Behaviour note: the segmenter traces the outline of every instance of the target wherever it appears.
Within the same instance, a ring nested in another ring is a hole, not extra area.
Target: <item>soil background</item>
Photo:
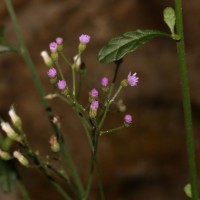
[[[101,136],[98,153],[106,199],[113,200],[171,200],[182,200],[187,199],[183,192],[183,187],[189,182],[187,159],[181,92],[180,76],[175,43],[167,38],[159,38],[152,41],[125,57],[117,79],[117,84],[130,72],[137,72],[140,81],[137,87],[125,89],[121,94],[127,107],[127,112],[133,114],[134,120],[131,127],[107,136]],[[48,48],[48,44],[59,36],[64,38],[64,50],[70,59],[77,53],[78,40],[79,34],[86,33],[91,35],[91,42],[88,46],[82,58],[87,67],[88,73],[87,80],[89,80],[88,86],[83,86],[81,95],[83,100],[88,97],[88,89],[95,87],[100,89],[100,80],[102,76],[113,77],[114,64],[100,64],[97,60],[98,51],[110,38],[131,30],[142,29],[156,29],[164,31],[169,31],[163,21],[162,12],[166,6],[173,6],[174,1],[170,0],[163,1],[157,0],[36,0],[13,0],[14,7],[29,50],[40,78],[45,88],[46,94],[51,93],[53,89],[46,74],[47,70],[40,56],[40,52]],[[43,156],[50,153],[48,141],[52,131],[28,70],[22,58],[13,53],[0,55],[0,116],[8,120],[8,112],[10,105],[14,104],[17,111],[23,119],[23,126],[34,149],[38,149]],[[185,37],[189,79],[191,90],[191,98],[193,114],[193,124],[195,136],[197,159],[200,155],[199,137],[200,127],[200,97],[199,93],[200,55],[199,37],[200,33],[200,5],[199,0],[188,1],[184,0],[183,4]],[[50,102],[56,114],[60,117],[67,144],[74,157],[82,178],[86,180],[89,168],[89,162],[90,156],[87,141],[77,118],[72,109],[57,99]],[[33,200],[62,200],[59,195],[37,169],[28,170],[18,166]],[[5,34],[8,41],[17,44],[11,21],[6,8],[5,1],[0,1],[0,23],[6,27]],[[104,129],[115,127],[123,121],[123,114],[109,116]],[[0,199],[9,200],[21,200],[22,198],[16,187],[13,194],[6,194],[0,193]],[[95,183],[92,188],[91,199],[99,199],[97,186]],[[71,74],[66,73],[67,79],[70,80]],[[198,161],[198,173],[199,171],[199,158]]]

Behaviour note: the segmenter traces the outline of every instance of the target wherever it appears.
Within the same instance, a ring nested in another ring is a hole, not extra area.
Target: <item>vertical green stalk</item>
[[[27,190],[22,180],[21,179],[20,177],[17,182],[17,184],[22,195],[22,198],[25,200],[31,200],[31,199]]]
[[[189,165],[189,169],[191,182],[192,194],[192,200],[197,200],[198,198],[197,174],[196,170],[195,153],[195,148],[193,132],[192,127],[192,118],[191,107],[190,98],[189,85],[187,75],[185,50],[184,39],[183,27],[182,16],[182,1],[180,0],[175,0],[175,4],[176,20],[177,20],[176,25],[176,30],[181,39],[176,42],[177,44],[177,48],[178,56],[180,67],[181,74],[182,92],[183,105],[184,111],[184,115],[186,132],[187,148]]]

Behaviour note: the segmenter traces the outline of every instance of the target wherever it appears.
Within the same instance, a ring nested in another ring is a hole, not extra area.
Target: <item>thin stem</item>
[[[62,51],[59,52],[66,63],[70,66],[72,66],[72,65],[66,57]]]
[[[120,126],[116,128],[104,131],[100,131],[100,136],[104,134],[109,134],[113,132],[117,131],[124,128],[126,126],[123,125],[121,126]]]
[[[64,80],[64,76],[62,72],[61,68],[58,62],[55,62],[57,68],[60,76],[62,80]]]
[[[18,186],[24,200],[31,200],[31,199],[27,190],[23,182],[19,176],[17,183]]]
[[[185,48],[184,41],[183,25],[182,18],[182,1],[180,0],[175,0],[175,7],[177,23],[176,30],[181,39],[180,40],[176,42],[177,46],[178,57],[180,66],[181,76],[182,94],[183,104],[184,114],[186,133],[187,147],[189,166],[189,170],[191,182],[192,194],[192,200],[196,200],[198,199],[198,195],[197,174],[196,170],[195,153],[195,148],[193,132],[192,127],[192,120],[191,105],[190,98],[189,85],[187,76]]]
[[[108,102],[110,103],[114,102],[115,99],[118,95],[122,89],[123,87],[120,85],[117,91],[110,101]]]
[[[60,145],[61,145],[62,153],[63,151],[65,158],[66,156],[66,159],[68,162],[69,167],[73,177],[76,184],[76,186],[77,186],[81,196],[83,197],[84,195],[84,188],[79,176],[77,172],[76,166],[75,165],[72,159],[71,154],[70,155],[68,148],[67,150],[66,144],[65,146],[62,142]]]

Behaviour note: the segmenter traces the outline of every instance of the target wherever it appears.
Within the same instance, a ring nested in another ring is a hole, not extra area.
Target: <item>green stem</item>
[[[65,158],[66,156],[66,160],[68,161],[69,168],[71,173],[72,173],[72,177],[73,177],[76,184],[76,186],[77,186],[81,196],[82,198],[84,195],[84,188],[79,176],[77,172],[76,166],[75,165],[72,159],[71,154],[70,155],[68,148],[67,150],[66,144],[65,146],[62,142],[61,144],[61,145],[62,153],[63,151]]]
[[[59,52],[66,63],[70,66],[72,66],[72,64],[71,64],[63,53],[62,51],[60,52]]]
[[[64,76],[62,72],[61,68],[58,62],[55,62],[57,68],[60,76],[62,80],[64,80]]]
[[[108,134],[119,130],[124,128],[126,126],[123,125],[121,126],[120,126],[116,128],[104,131],[100,131],[100,136],[104,134]]]
[[[17,184],[21,193],[24,200],[31,200],[31,199],[27,190],[22,180],[21,179],[20,177],[17,182]]]
[[[192,194],[192,200],[196,200],[198,199],[198,195],[197,174],[196,170],[195,153],[195,148],[193,132],[192,127],[192,120],[191,105],[190,98],[189,85],[187,75],[185,50],[184,39],[183,27],[182,16],[182,1],[180,0],[175,0],[175,8],[177,24],[176,26],[177,34],[182,38],[178,41],[176,41],[177,45],[178,58],[179,60],[181,74],[182,92],[183,105],[184,113],[185,124],[186,132],[187,147],[189,166],[189,170],[191,182]]]

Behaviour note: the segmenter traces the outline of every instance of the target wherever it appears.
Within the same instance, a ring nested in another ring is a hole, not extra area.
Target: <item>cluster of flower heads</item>
[[[62,93],[63,94],[68,94],[69,90],[66,81],[62,75],[61,77],[59,73],[58,75],[57,67],[58,66],[54,67],[55,64],[58,60],[58,53],[62,51],[63,47],[63,39],[59,37],[54,40],[56,41],[49,43],[49,48],[51,53],[50,57],[46,51],[43,51],[41,54],[45,63],[49,68],[47,74],[49,76],[51,83],[56,84],[57,89],[59,89]],[[94,88],[90,90],[89,94],[89,98],[90,106],[89,115],[91,118],[95,118],[97,114],[97,111],[99,107],[99,102],[98,97],[99,93],[97,89],[95,88]],[[74,58],[74,63],[72,67],[77,65],[80,66],[81,62],[80,55],[85,49],[91,38],[90,36],[86,34],[82,34],[79,38],[79,44],[78,48],[79,54],[77,54]],[[120,86],[123,87],[129,86],[133,87],[138,85],[137,84],[139,80],[136,73],[131,74],[133,73],[130,72],[127,77],[126,79],[122,80]],[[101,87],[104,93],[109,91],[109,80],[106,76],[101,79]],[[132,116],[128,114],[124,116],[124,121],[125,125],[132,123]]]

